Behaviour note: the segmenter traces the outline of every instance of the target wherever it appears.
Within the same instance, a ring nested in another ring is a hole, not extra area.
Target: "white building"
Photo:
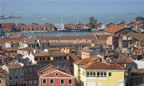
[[[55,28],[56,27],[58,31],[65,30],[64,26],[65,28],[64,24],[55,24]]]
[[[138,69],[144,69],[144,61],[134,60],[133,60],[137,66]]]

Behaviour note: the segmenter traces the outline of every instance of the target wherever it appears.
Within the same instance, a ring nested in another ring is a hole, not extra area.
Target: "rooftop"
[[[124,26],[120,26],[112,25],[112,26],[108,28],[105,30],[104,31],[104,32],[115,33],[120,31],[126,28]]]

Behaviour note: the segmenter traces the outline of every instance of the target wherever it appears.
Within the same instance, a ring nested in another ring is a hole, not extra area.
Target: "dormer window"
[[[56,76],[58,76],[58,73],[55,73]]]

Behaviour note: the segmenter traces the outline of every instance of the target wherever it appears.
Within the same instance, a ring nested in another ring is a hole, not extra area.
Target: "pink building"
[[[75,77],[70,74],[64,72],[57,69],[52,65],[49,65],[43,68],[39,71],[38,70],[39,81],[39,85],[37,86],[75,86]]]

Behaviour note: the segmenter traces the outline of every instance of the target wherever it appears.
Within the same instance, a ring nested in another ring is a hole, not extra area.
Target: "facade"
[[[78,86],[125,86],[125,81],[124,77],[125,73],[124,68],[122,66],[115,64],[110,65],[112,64],[103,63],[92,59],[91,60],[89,59],[90,60],[82,59],[84,60],[80,60],[74,63],[74,75],[76,78]]]
[[[22,65],[20,64],[9,64],[7,65],[3,65],[2,68],[3,69],[7,72],[8,72],[8,76],[7,80],[8,78],[8,83],[6,84],[11,85],[16,85],[21,86],[25,84],[23,84],[24,78],[24,72],[22,68]]]
[[[0,86],[7,86],[7,82],[6,77],[7,79],[8,74],[5,70],[1,69],[0,70]]]
[[[93,50],[89,49],[83,49],[81,52],[81,59],[89,58],[96,54],[97,53]]]
[[[52,65],[49,65],[45,67],[39,70],[41,71],[38,71],[39,81],[39,85],[37,86],[75,86],[75,77],[70,74],[64,72],[57,69]]]
[[[29,55],[35,52],[33,51],[37,49],[30,47],[25,47],[27,48],[22,48],[17,50],[17,53],[23,55]]]
[[[37,71],[39,70],[39,66],[37,65],[26,65],[23,67],[24,73],[24,82],[25,86],[38,86],[38,78]]]
[[[33,23],[29,25],[21,24],[21,23],[17,25],[16,28],[18,31],[25,32],[51,32],[55,31],[55,27],[52,25],[47,23],[42,25],[41,25],[34,23]]]
[[[0,23],[2,26],[4,32],[10,32],[15,31],[15,28],[16,24],[14,23]]]
[[[36,62],[37,60],[37,64],[38,64],[42,67],[48,65],[48,64],[52,64],[61,69],[71,72],[73,72],[73,65],[72,65],[74,61],[74,60],[70,55],[60,52],[43,52],[39,53],[34,53],[33,55]]]
[[[133,59],[129,57],[121,57],[123,58],[116,59],[112,59],[110,63],[113,64],[118,64],[124,67],[125,69],[126,74],[127,73],[125,76],[125,81],[127,82],[125,82],[127,86],[131,86],[131,82],[130,84],[131,78],[131,70],[136,69],[137,68],[137,64],[133,62],[135,61],[131,60]]]
[[[131,83],[132,81],[131,86],[143,86],[144,84],[144,69],[136,69],[131,71],[132,73],[132,78],[130,79],[132,79]]]
[[[107,45],[111,45],[113,49],[114,48],[117,48],[118,46],[118,37],[114,36],[109,36],[107,39]]]

